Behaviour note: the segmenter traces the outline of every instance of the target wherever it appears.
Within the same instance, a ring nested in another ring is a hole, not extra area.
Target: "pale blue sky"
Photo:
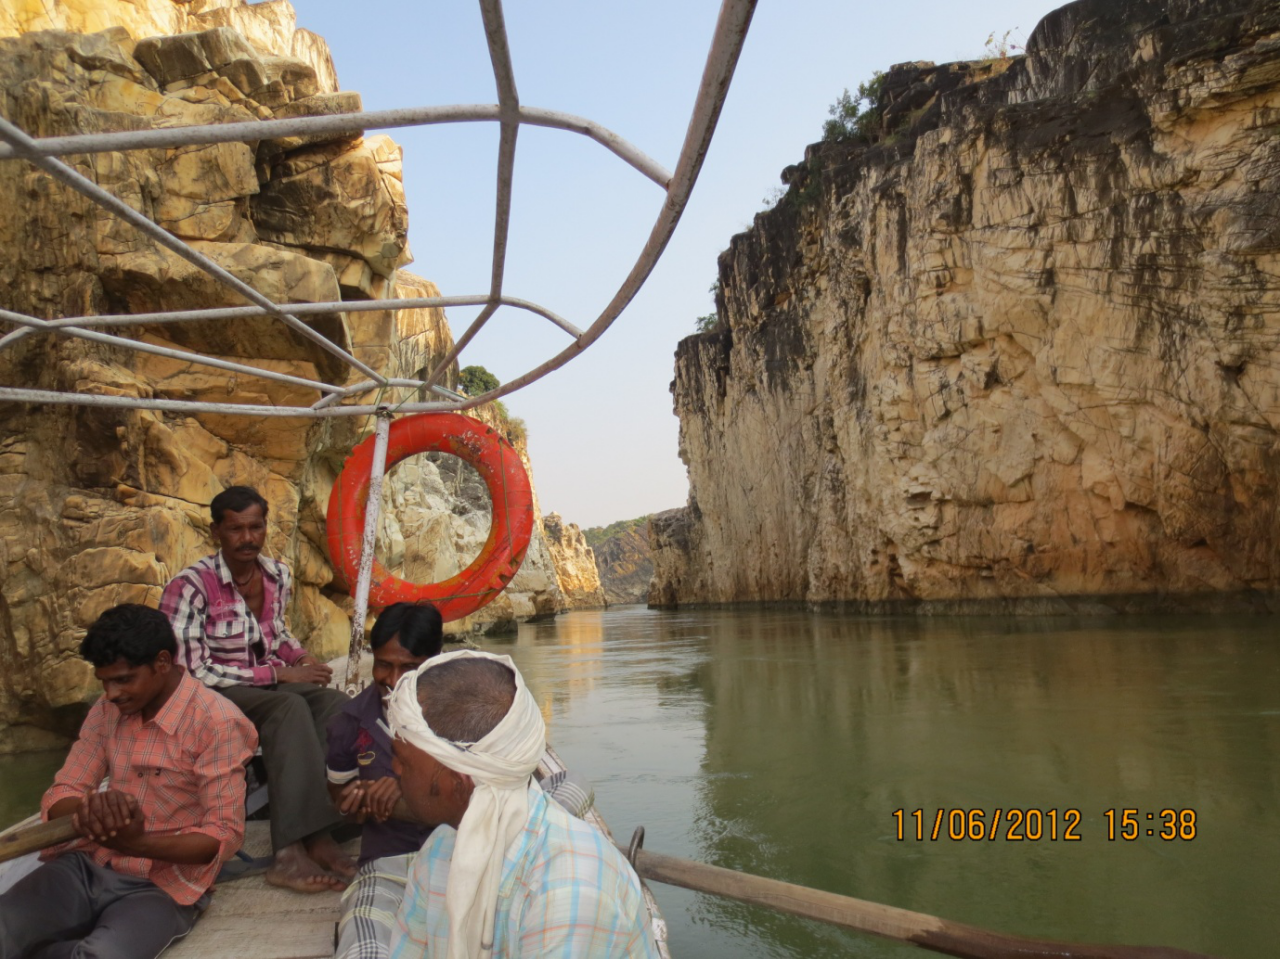
[[[716,135],[689,206],[668,249],[645,288],[602,339],[567,366],[506,399],[511,412],[526,419],[540,506],[586,528],[685,504],[688,480],[677,451],[678,428],[668,390],[676,344],[712,306],[707,289],[716,276],[716,257],[763,207],[783,168],[802,158],[805,145],[819,138],[828,107],[843,90],[900,61],[980,58],[991,31],[1025,40],[1040,17],[1060,4],[1042,0],[903,0],[876,4],[829,0],[760,0]],[[617,132],[670,169],[675,165],[718,10],[718,0],[515,0],[505,10],[521,103],[585,116]],[[525,127],[519,137],[505,293],[542,304],[585,329],[610,299],[640,251],[664,198],[658,188],[604,149],[575,134]],[[361,92],[366,109],[459,103],[491,103],[497,100],[477,3],[467,0],[433,3],[416,0],[294,0],[300,24],[328,40],[343,88]],[[403,146],[414,271],[435,281],[445,294],[483,293],[489,288],[497,125],[469,124],[389,131]],[[502,310],[461,357],[464,365],[479,363],[506,381],[562,350],[567,337],[530,313]],[[455,334],[463,330],[475,311],[450,311]]]

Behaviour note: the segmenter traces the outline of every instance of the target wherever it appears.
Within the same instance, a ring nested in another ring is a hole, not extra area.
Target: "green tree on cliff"
[[[460,384],[469,396],[478,396],[500,387],[500,380],[483,366],[477,365],[472,365],[461,369],[460,374]]]
[[[830,119],[823,124],[823,140],[827,142],[839,142],[857,139],[870,140],[881,119],[880,100],[884,86],[884,72],[875,71],[871,80],[858,84],[856,97],[851,95],[847,88],[829,108]]]

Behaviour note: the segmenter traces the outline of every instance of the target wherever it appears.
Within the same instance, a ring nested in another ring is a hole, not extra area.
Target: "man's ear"
[[[160,674],[167,674],[173,666],[173,659],[171,654],[168,650],[163,650],[157,654],[151,666]]]
[[[456,772],[445,767],[447,772],[454,778],[453,792],[455,797],[460,800],[468,799],[474,790],[474,783],[472,779],[469,775]]]

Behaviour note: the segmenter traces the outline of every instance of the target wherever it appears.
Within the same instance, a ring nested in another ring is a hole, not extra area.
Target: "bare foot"
[[[273,862],[265,874],[266,883],[306,893],[344,890],[348,884],[344,878],[327,871],[307,855],[301,842],[292,844],[277,852]]]
[[[344,852],[328,832],[321,832],[304,841],[306,853],[320,867],[347,879],[353,878],[357,871],[357,862]]]

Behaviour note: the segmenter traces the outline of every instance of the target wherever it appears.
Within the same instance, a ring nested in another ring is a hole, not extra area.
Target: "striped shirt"
[[[259,556],[264,593],[262,621],[255,617],[234,585],[229,567],[219,551],[183,570],[166,585],[159,608],[169,618],[178,640],[177,662],[205,684],[214,687],[241,685],[264,686],[276,683],[275,666],[291,666],[308,653],[288,631],[284,616],[292,588],[292,576],[286,564]]]
[[[639,880],[626,859],[598,829],[549,801],[539,786],[530,784],[529,811],[525,826],[506,852],[497,901],[492,959],[551,956],[599,959],[654,959],[658,956]],[[447,955],[449,928],[445,896],[456,830],[440,825],[415,858],[391,943],[391,959],[444,959]]]
[[[222,865],[243,843],[245,781],[244,766],[257,746],[257,731],[234,705],[185,674],[176,689],[154,718],[145,721],[140,714],[124,715],[103,697],[93,704],[52,787],[43,796],[41,807],[44,818],[55,803],[66,798],[81,798],[108,775],[110,787],[133,796],[139,804],[148,834],[174,835],[200,833],[219,842],[217,857],[209,864],[180,864],[130,856],[81,838],[46,851],[41,858],[49,859],[70,851],[83,851],[97,863],[121,874],[152,881],[181,905],[194,904],[212,885]]]

